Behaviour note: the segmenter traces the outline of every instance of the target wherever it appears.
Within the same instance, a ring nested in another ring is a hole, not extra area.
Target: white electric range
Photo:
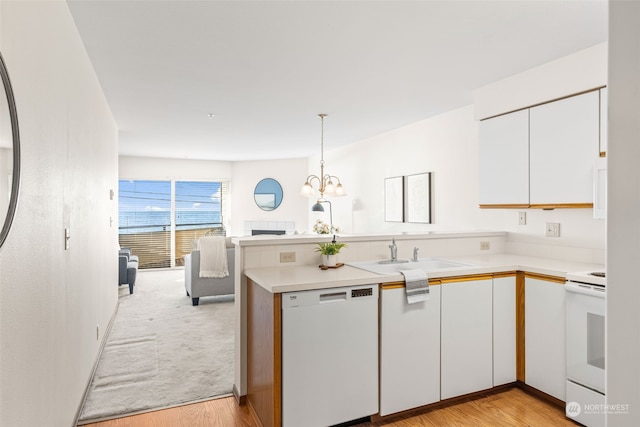
[[[606,293],[606,274],[600,270],[593,272],[579,272],[567,274],[566,292],[567,322],[566,326],[567,348],[566,416],[588,427],[605,426],[605,325]]]

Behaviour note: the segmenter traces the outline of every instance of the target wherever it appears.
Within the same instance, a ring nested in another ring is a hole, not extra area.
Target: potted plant
[[[317,246],[316,251],[321,253],[323,257],[323,265],[329,267],[336,267],[336,256],[342,248],[348,246],[344,243],[341,243],[334,241],[326,243],[318,243],[318,248]]]

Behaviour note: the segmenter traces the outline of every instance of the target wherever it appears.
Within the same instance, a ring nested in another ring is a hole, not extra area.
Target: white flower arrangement
[[[339,232],[339,228],[334,226],[330,226],[322,221],[323,220],[317,219],[313,227],[313,231],[318,234],[330,234]]]

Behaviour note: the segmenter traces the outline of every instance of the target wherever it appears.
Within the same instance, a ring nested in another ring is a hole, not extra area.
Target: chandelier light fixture
[[[320,196],[312,207],[312,211],[324,212],[324,208],[321,203],[329,203],[330,208],[331,206],[329,201],[324,198],[329,196],[334,197],[346,196],[346,194],[339,178],[333,175],[325,174],[324,169],[325,164],[324,159],[324,119],[328,114],[318,114],[321,120],[321,151],[320,172],[319,176],[311,174],[307,177],[300,194],[306,197],[315,197],[315,191],[313,186],[313,182],[316,181],[318,186],[318,191]]]

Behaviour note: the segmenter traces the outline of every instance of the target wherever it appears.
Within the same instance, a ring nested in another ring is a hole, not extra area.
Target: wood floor
[[[537,398],[519,389],[515,388],[507,391],[487,396],[482,398],[435,410],[408,418],[398,418],[373,424],[369,423],[358,424],[357,427],[362,427],[379,425],[395,427],[441,427],[445,426],[504,427],[524,426],[533,427],[555,427],[570,426],[574,427],[578,425],[566,418],[563,410]],[[90,424],[87,427],[247,427],[257,427],[260,425],[254,421],[247,406],[238,406],[233,396],[179,407]]]

